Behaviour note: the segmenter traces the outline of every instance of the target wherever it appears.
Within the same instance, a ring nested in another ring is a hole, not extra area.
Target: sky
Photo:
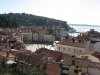
[[[67,21],[68,24],[85,24],[96,25],[100,25],[100,0],[0,0],[0,14],[7,13],[11,13],[9,12],[16,13],[24,13],[22,12],[26,13],[40,16],[44,16],[47,17],[61,20],[66,21]]]

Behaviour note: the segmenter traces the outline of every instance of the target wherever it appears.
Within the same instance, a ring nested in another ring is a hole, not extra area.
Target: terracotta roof
[[[7,53],[5,52],[0,52],[0,55],[4,57],[8,56],[7,55]],[[9,57],[16,57],[10,53],[9,52]]]
[[[76,60],[75,58],[75,65],[78,66],[84,67],[88,67],[90,63],[90,60],[77,58]]]
[[[16,54],[15,58],[16,57],[18,62],[23,61],[27,61],[27,60],[29,56],[26,55],[22,53],[20,53]]]
[[[50,62],[51,63],[47,63],[45,67],[44,66],[44,70],[49,74],[47,75],[60,75],[60,63]]]
[[[62,53],[62,52],[55,51],[44,48],[40,48],[42,49],[38,49],[40,50],[35,52],[38,54],[42,54],[41,53],[45,52],[49,54],[49,57],[53,57],[51,58],[56,62],[58,62],[64,59],[65,56],[70,56],[70,55]]]
[[[43,68],[48,60],[47,61],[48,57],[48,54],[44,52],[44,53],[39,54],[35,54],[27,55],[23,53],[20,53],[16,55],[18,61],[20,62],[24,62],[28,64],[29,67],[29,63],[31,68],[36,67],[38,67]]]
[[[99,59],[100,61],[100,52],[94,51],[85,51],[87,52],[83,52],[79,55],[84,55],[88,54],[93,56]]]
[[[91,39],[88,37],[84,36],[80,36],[80,38],[86,41],[89,41]]]
[[[90,61],[89,59],[76,58],[73,59],[73,57],[65,57],[65,58],[62,63],[64,66],[64,64],[67,65],[73,65],[81,67],[89,67],[100,68],[100,63]]]
[[[38,66],[43,68],[43,65],[44,67],[47,61],[48,55],[47,53],[43,53],[41,54],[32,54],[27,62],[31,64],[31,67],[35,67]]]
[[[91,62],[90,67],[99,68],[100,70],[100,63],[95,62]]]
[[[68,57],[66,56],[63,61],[62,64],[71,65],[72,65],[72,57]]]
[[[31,56],[31,52],[29,51],[25,51],[24,54],[29,56],[30,54]]]
[[[85,48],[85,44],[81,43],[80,44],[77,40],[74,42],[73,43],[71,39],[66,40],[66,39],[62,41],[56,44],[58,44],[70,46],[82,48]]]
[[[83,55],[90,54],[90,55],[94,53],[96,51],[88,51],[80,53],[80,55]]]
[[[41,48],[37,53],[38,54],[40,54],[44,52],[48,53],[50,57],[53,57],[53,60],[56,61],[61,54],[61,52],[50,50],[49,50],[45,48]]]
[[[58,59],[57,58],[56,62],[61,62],[59,61],[64,60],[65,57],[72,57],[70,55],[63,53],[62,53]]]

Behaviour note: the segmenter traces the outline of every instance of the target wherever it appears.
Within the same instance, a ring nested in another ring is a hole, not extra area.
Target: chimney
[[[81,42],[81,40],[77,40],[79,41],[80,44]]]
[[[78,75],[82,75],[82,72],[80,71],[79,70]]]
[[[9,56],[9,52],[6,52],[6,56],[8,59]]]
[[[75,39],[73,37],[72,40],[73,44],[75,41]]]

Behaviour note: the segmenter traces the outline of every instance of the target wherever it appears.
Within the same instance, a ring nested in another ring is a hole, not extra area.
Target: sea
[[[69,33],[69,35],[74,36],[76,36],[80,33],[87,32],[85,31],[90,31],[90,29],[94,29],[96,31],[100,32],[100,26],[98,25],[88,25],[76,24],[68,24],[68,25],[76,30],[76,32],[80,32],[78,33]]]
[[[78,33],[69,33],[69,35],[73,36],[77,36],[78,34],[91,30],[89,29],[94,29],[96,31],[100,32],[100,26],[94,25],[86,25],[72,24],[68,24],[68,25],[76,30],[76,32],[80,32]],[[30,44],[24,45],[27,47],[25,48],[31,51],[31,52],[35,52],[37,49],[42,48],[46,48],[51,50],[55,50],[55,43],[54,44],[54,46],[50,45],[38,44]],[[60,41],[55,41],[55,42],[59,42]]]

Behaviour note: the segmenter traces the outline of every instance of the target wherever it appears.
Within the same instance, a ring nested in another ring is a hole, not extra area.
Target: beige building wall
[[[52,42],[55,41],[55,36],[53,35],[44,35],[44,41]]]
[[[80,70],[82,68],[80,67],[77,68],[76,66],[72,65],[71,65],[69,69],[69,75],[77,75],[79,73],[75,73],[74,69],[75,70]]]
[[[67,74],[69,74],[69,67],[71,66],[62,65],[62,67],[68,68],[68,70],[63,70],[62,68],[62,73]]]
[[[38,33],[34,33],[33,36],[33,41],[38,41],[38,35],[39,37]]]
[[[91,55],[87,54],[83,55],[79,54],[75,56],[78,58],[81,58],[83,56],[87,56],[89,60],[91,60],[93,62],[99,62],[100,64],[100,60],[97,58]]]
[[[98,69],[99,68],[95,68],[89,67],[88,69],[88,73],[91,75],[100,75],[100,68]]]
[[[8,57],[8,60],[10,60],[14,61],[14,57]]]
[[[32,33],[28,33],[27,36],[27,41],[32,41]]]
[[[80,53],[85,52],[85,48],[81,48],[70,46],[63,45],[59,44],[56,44],[56,50],[64,53],[72,55],[76,55]]]
[[[63,65],[61,66],[64,67],[69,68],[69,70],[62,70],[62,74],[63,73],[71,75],[78,75],[78,74],[80,70],[82,74],[87,73],[88,72],[87,68],[75,66],[73,65],[69,66]],[[75,70],[79,71],[76,73]]]
[[[22,42],[23,42],[23,36],[15,36],[17,41]]]

